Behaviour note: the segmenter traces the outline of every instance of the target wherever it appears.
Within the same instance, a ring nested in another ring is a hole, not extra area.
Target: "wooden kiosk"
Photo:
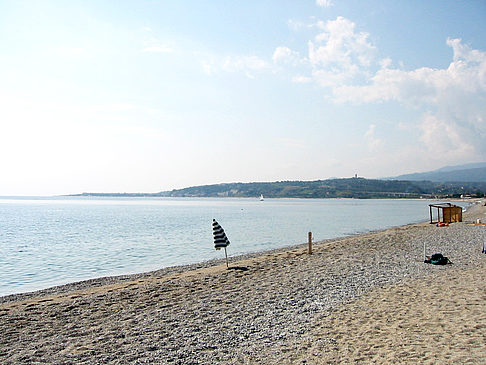
[[[439,204],[429,204],[430,220],[430,224],[443,222],[444,223],[462,222],[462,207],[454,205],[450,203],[443,203]],[[433,222],[433,218],[432,209],[437,207],[437,222]],[[442,216],[442,221],[441,219]]]

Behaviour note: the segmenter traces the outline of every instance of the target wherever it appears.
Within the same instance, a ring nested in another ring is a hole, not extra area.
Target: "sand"
[[[486,287],[485,272],[486,266],[483,262],[478,268],[451,271],[437,275],[432,275],[426,279],[400,284],[368,293],[355,302],[341,307],[319,322],[303,339],[299,351],[286,357],[284,362],[293,363],[342,363],[353,362],[376,363],[442,364],[486,364]]]
[[[481,245],[486,236],[486,227],[464,223],[455,223],[448,227],[419,224],[315,243],[313,255],[307,255],[305,247],[233,259],[231,271],[223,265],[211,264],[115,278],[106,278],[68,285],[30,294],[0,298],[0,364],[54,363],[58,364],[101,363],[119,364],[138,363],[206,364],[349,363],[486,363],[486,283],[485,279],[486,255],[481,253]],[[453,261],[452,265],[436,266],[423,263],[423,243],[430,254],[439,250]],[[486,220],[486,208],[480,203],[465,214],[465,221]]]

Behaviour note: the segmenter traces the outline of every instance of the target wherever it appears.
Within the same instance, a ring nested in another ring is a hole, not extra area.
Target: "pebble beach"
[[[103,278],[56,287],[32,293],[0,297],[0,364],[290,364],[367,363],[486,364],[486,279],[486,254],[480,252],[486,236],[486,225],[471,224],[479,219],[486,223],[486,208],[482,201],[464,212],[463,222],[444,227],[423,223],[314,243],[311,255],[305,246],[231,258],[229,270],[223,260],[127,276]],[[440,252],[449,258],[454,264],[437,266],[424,263],[424,243],[427,254]]]

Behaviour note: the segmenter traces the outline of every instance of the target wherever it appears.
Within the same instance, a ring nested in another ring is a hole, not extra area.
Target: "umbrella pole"
[[[224,247],[225,251],[226,260],[227,268],[229,268],[228,260],[226,247]]]

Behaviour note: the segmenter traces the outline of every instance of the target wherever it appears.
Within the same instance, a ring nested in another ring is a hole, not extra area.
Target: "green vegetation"
[[[484,197],[486,190],[486,183],[482,182],[474,183],[469,182],[459,183],[439,183],[427,181],[381,180],[376,180],[360,178],[349,178],[345,179],[335,179],[311,181],[290,181],[268,182],[238,183],[231,183],[191,187],[152,194],[148,193],[119,193],[115,194],[87,193],[79,194],[83,196],[168,197],[259,197],[261,193],[266,198],[357,198],[361,199],[382,198],[458,198],[462,195],[468,195],[472,197]]]
[[[384,198],[457,197],[462,195],[483,196],[486,191],[486,183],[435,183],[428,181],[412,181],[374,180],[359,178],[350,178],[348,179],[337,179],[310,181],[286,181],[265,183],[261,182],[249,183],[235,183],[211,185],[192,187],[160,193],[164,196],[181,197],[257,197],[261,194],[269,198]]]

